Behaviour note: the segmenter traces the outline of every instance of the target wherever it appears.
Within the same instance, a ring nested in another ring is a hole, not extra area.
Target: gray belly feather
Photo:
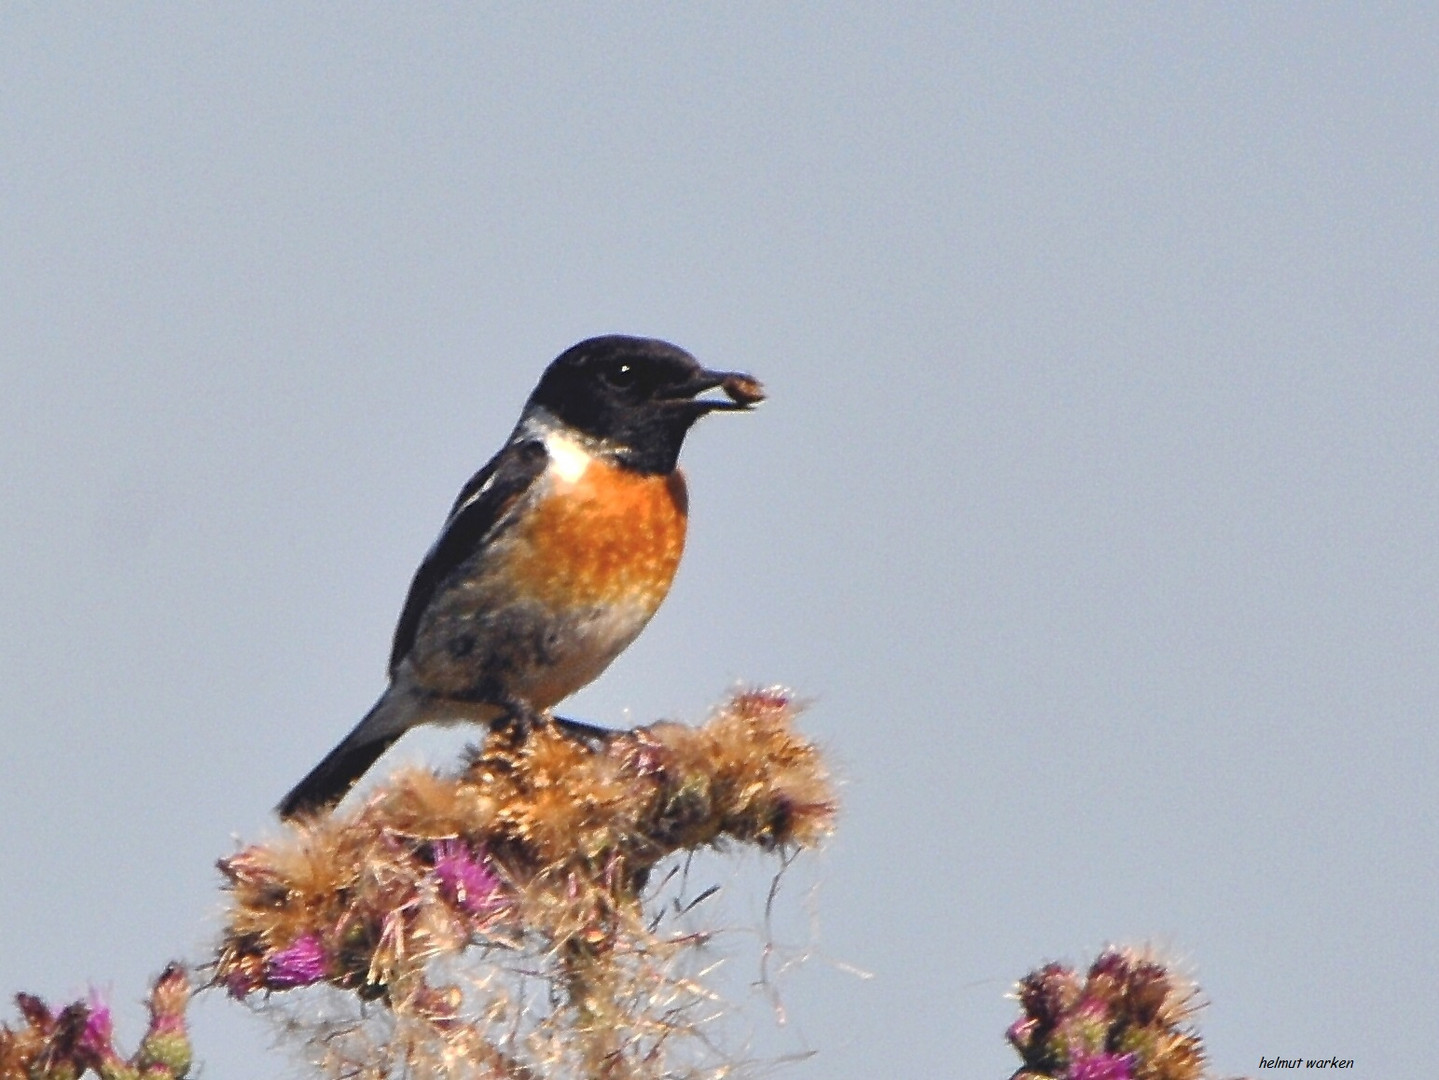
[[[640,605],[615,605],[558,612],[531,600],[515,600],[492,573],[468,579],[462,569],[454,584],[441,590],[424,615],[413,647],[401,666],[408,683],[426,693],[467,702],[496,702],[518,697],[537,709],[547,709],[595,679],[642,630],[653,613]]]

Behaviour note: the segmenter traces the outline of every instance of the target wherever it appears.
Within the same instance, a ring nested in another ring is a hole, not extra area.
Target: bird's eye
[[[603,371],[603,376],[606,382],[618,389],[627,389],[636,385],[641,375],[634,364],[626,362],[617,362],[607,366]]]

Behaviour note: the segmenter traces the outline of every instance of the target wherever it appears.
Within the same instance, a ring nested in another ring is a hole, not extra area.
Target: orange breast
[[[667,476],[642,475],[594,459],[573,482],[552,474],[547,480],[553,488],[527,516],[509,569],[515,582],[536,600],[557,609],[579,606],[631,604],[653,613],[668,592],[682,554],[686,529],[687,497],[683,476],[677,471]]]

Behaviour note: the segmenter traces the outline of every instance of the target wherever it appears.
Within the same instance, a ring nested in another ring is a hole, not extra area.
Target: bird
[[[552,721],[551,708],[595,679],[642,632],[671,587],[684,546],[689,504],[685,477],[677,462],[685,436],[700,418],[712,412],[749,410],[766,398],[762,385],[748,373],[708,370],[688,352],[663,340],[608,334],[582,341],[560,354],[544,371],[507,442],[461,489],[437,538],[414,574],[393,637],[386,690],[350,733],[280,801],[276,811],[285,821],[320,813],[338,803],[381,755],[410,728],[423,723],[477,722],[524,739],[535,725]],[[584,731],[604,731],[578,722],[557,721]]]

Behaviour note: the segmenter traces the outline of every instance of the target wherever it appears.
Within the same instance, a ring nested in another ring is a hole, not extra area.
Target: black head
[[[712,411],[746,410],[765,397],[760,384],[748,375],[704,369],[691,355],[676,346],[657,340],[614,335],[589,339],[571,347],[550,364],[529,401],[529,407],[539,406],[589,437],[609,445],[624,464],[644,472],[663,473],[674,469],[685,434],[700,417]],[[703,392],[721,389],[725,397],[700,397]]]

